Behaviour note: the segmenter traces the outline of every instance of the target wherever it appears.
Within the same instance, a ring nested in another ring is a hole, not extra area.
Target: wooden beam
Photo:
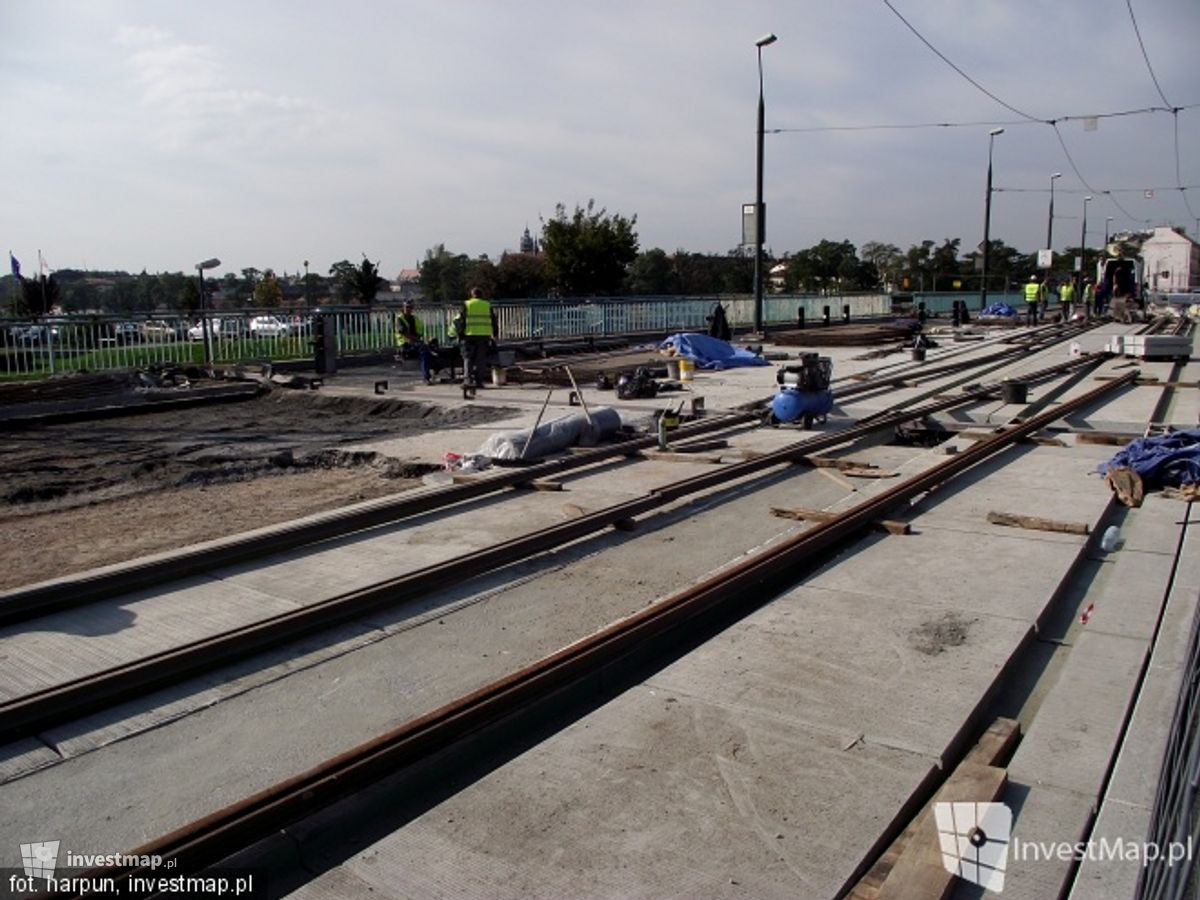
[[[1081,431],[1076,433],[1076,443],[1084,444],[1122,446],[1142,436],[1141,434],[1123,434],[1104,432]]]
[[[1001,796],[1006,778],[1003,767],[1011,757],[1020,735],[1019,725],[1015,720],[1000,718],[993,723],[942,787],[848,895],[851,900],[896,900],[900,898],[944,898],[952,889],[957,878],[946,870],[942,864],[935,822],[932,815],[933,803],[947,801],[987,802]]]
[[[831,521],[839,515],[830,511],[801,507],[781,508],[772,506],[770,513],[777,517],[803,521],[812,521],[820,523]],[[911,534],[911,527],[910,523],[893,520],[877,520],[871,524],[875,530],[879,530],[896,535],[906,535]]]
[[[987,521],[991,524],[1060,533],[1083,535],[1089,534],[1090,529],[1086,523],[1066,522],[1052,520],[1039,517],[1009,513],[992,511],[987,514]]]

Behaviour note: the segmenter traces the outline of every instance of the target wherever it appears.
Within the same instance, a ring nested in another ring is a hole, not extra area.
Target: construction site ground
[[[372,813],[352,848],[321,819],[291,831],[275,852],[294,857],[299,897],[711,897],[831,897],[847,891],[909,800],[932,781],[982,705],[1009,712],[1024,728],[1003,799],[1016,811],[1015,834],[1029,841],[1077,841],[1098,813],[1097,833],[1144,836],[1188,629],[1200,594],[1200,559],[1191,505],[1153,495],[1136,511],[1120,507],[1094,469],[1116,449],[1079,442],[1063,429],[1059,446],[1025,445],[977,469],[910,511],[911,535],[870,537],[702,646],[565,728],[498,759],[478,777],[399,800],[385,785],[361,801]],[[550,565],[526,566],[373,618],[215,679],[184,685],[16,743],[0,752],[0,849],[49,834],[90,853],[127,850],[319,762],[567,644],[805,526],[769,515],[773,505],[844,509],[886,484],[854,484],[831,469],[790,473],[715,506],[700,498],[667,508],[633,538],[613,531],[557,552]],[[26,541],[62,544],[58,556],[27,565],[30,548],[6,558],[7,586],[94,565],[80,536],[91,526],[131,556],[249,527],[398,489],[437,490],[446,453],[472,454],[492,435],[532,425],[548,389],[531,382],[484,389],[469,403],[452,384],[427,385],[399,365],[341,371],[317,391],[273,392],[264,399],[217,407],[201,438],[188,431],[211,412],[181,411],[169,427],[146,415],[139,440],[106,421],[5,435],[5,456],[27,470],[59,448],[43,486],[5,464],[5,532],[42,518],[50,524]],[[564,478],[562,492],[528,492],[495,509],[481,504],[344,542],[308,560],[303,571],[241,566],[193,580],[172,593],[177,604],[289,604],[352,589],[392,571],[407,571],[698,472],[713,461],[660,461]],[[730,409],[774,392],[774,366],[701,373],[680,392],[626,402],[581,383],[587,404],[614,406],[628,422],[644,421],[656,409],[702,397],[708,410]],[[1047,860],[1008,869],[1005,897],[1042,898],[1074,876],[1074,897],[1128,897],[1137,867]],[[1068,426],[1077,430],[1141,432],[1162,389],[1134,386]],[[46,489],[88,454],[87,444],[108,445],[112,465],[133,465],[90,491]],[[884,442],[854,455],[902,477],[928,467],[948,451]],[[985,519],[992,509],[1090,525],[1084,536],[1005,528]],[[746,427],[729,442],[746,453],[768,451],[799,439],[799,429]],[[967,416],[945,414],[947,426],[987,429],[1009,421],[1022,410],[999,399]],[[898,360],[840,347],[823,349],[839,378]],[[835,415],[860,418],[926,390],[914,384],[835,408]],[[255,412],[245,441],[227,441],[234,411],[255,405],[294,417],[270,422]],[[1165,416],[1167,425],[1195,427],[1198,392],[1182,392]],[[1150,642],[1179,541],[1185,543],[1157,645]],[[1119,550],[1101,553],[1094,530],[1114,521],[1122,528]],[[553,388],[546,417],[579,413],[564,388]],[[1130,327],[1110,324],[1079,339],[1087,353]],[[142,491],[139,467],[167,455],[156,486]],[[197,458],[229,468],[194,484],[188,465]],[[1062,345],[1021,363],[1027,372],[1067,357]],[[996,684],[1015,659],[1027,664],[1027,677]],[[119,538],[144,529],[158,532],[158,546]],[[149,597],[118,612],[128,618],[148,615]],[[1095,373],[1104,378],[1125,371],[1119,357]],[[1165,378],[1169,363],[1146,363],[1145,372]],[[1195,383],[1200,365],[1192,361],[1179,379]],[[121,626],[96,614],[97,632]],[[340,410],[321,425],[317,408]],[[427,409],[415,422],[398,410]],[[310,493],[310,504],[280,497]]]

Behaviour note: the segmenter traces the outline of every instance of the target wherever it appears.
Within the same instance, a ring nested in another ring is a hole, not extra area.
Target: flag
[[[13,276],[19,278],[20,276],[20,264],[10,250],[10,267]]]

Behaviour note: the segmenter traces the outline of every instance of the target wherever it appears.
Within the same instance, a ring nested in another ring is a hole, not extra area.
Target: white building
[[[1185,292],[1194,288],[1200,288],[1200,244],[1171,227],[1155,227],[1151,237],[1143,242],[1141,256],[1144,263],[1144,277],[1151,291],[1164,292]]]

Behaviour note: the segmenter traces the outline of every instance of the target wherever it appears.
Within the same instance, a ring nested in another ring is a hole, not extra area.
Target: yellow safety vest
[[[395,336],[398,344],[405,344],[411,341],[422,340],[424,332],[423,323],[414,315],[400,313],[395,316],[396,331]]]
[[[1038,302],[1041,285],[1031,282],[1024,285],[1024,296],[1026,304],[1033,304]]]
[[[471,298],[464,302],[465,314],[465,335],[469,337],[474,336],[492,337],[491,306],[489,301],[479,298]]]
[[[1067,304],[1072,302],[1074,293],[1073,285],[1066,283],[1060,288],[1060,299],[1062,303]]]

